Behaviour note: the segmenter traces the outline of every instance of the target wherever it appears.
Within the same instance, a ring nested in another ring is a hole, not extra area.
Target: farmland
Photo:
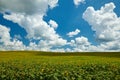
[[[92,53],[76,53],[56,53],[48,52],[30,51],[8,51],[2,52],[1,50],[0,55],[0,80],[120,80],[120,53],[118,52],[112,52],[100,53],[96,52]]]

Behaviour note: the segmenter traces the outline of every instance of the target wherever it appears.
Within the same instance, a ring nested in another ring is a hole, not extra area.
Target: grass
[[[87,53],[89,52],[77,53],[78,52],[72,53],[56,53],[48,52],[30,51],[8,51],[2,52],[1,50],[0,55],[0,80],[40,80],[120,80],[120,53],[118,52],[101,52],[103,53],[97,52],[93,52]]]

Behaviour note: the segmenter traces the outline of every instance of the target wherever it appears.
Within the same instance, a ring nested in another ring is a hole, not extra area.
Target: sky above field
[[[69,52],[93,51],[120,51],[120,0],[0,0],[0,50],[33,50],[48,51]]]

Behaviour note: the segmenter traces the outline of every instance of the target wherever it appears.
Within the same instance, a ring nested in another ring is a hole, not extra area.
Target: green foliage
[[[32,63],[28,65],[29,64],[27,64],[23,66],[20,66],[24,64],[17,62],[12,62],[12,63],[11,65],[9,61],[8,63],[4,63],[0,64],[0,80],[119,80],[120,78],[120,66],[116,65],[104,64],[94,64],[84,65],[80,65],[78,64],[77,66],[73,65],[70,65],[70,68],[68,63],[68,65],[53,65],[49,64],[45,65],[35,64],[36,63],[32,64]]]
[[[55,55],[51,53],[50,54],[46,53],[30,52],[31,53],[21,52],[13,52],[5,53],[5,52],[0,54],[0,80],[120,80],[120,65],[119,52],[118,54],[114,53],[113,54],[109,54],[104,56],[101,54],[102,56],[98,56],[96,52],[96,55],[95,53],[91,55],[87,53],[88,55],[89,56],[82,54],[65,54],[65,56],[64,57],[64,53],[55,53]],[[118,56],[116,58],[115,55],[115,54],[116,54]]]

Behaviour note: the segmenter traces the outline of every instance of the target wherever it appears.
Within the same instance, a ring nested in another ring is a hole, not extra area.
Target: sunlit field
[[[0,52],[0,80],[120,80],[120,54],[119,52],[103,53],[95,53],[97,52],[91,53],[58,53],[46,52],[28,51],[16,51],[12,52],[8,51],[9,52]]]

